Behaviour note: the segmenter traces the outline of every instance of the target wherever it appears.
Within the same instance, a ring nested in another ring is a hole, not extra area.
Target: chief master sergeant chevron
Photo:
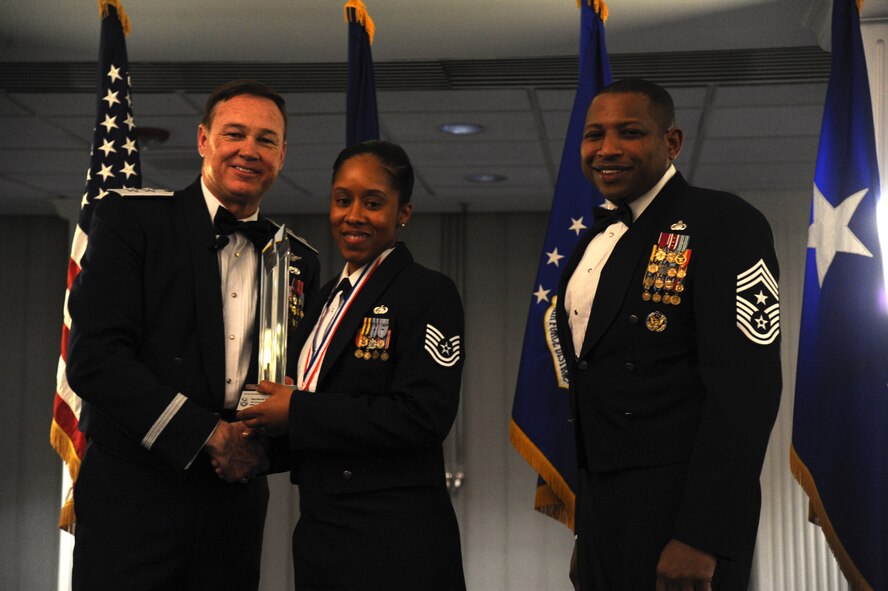
[[[74,491],[77,518],[73,574],[73,590],[257,589],[268,488],[264,476],[256,476],[269,465],[263,443],[241,437],[242,427],[233,423],[234,408],[245,383],[256,378],[256,331],[259,255],[251,240],[264,245],[273,227],[258,217],[259,204],[281,170],[286,150],[286,108],[281,95],[254,81],[235,81],[218,87],[209,97],[196,139],[203,162],[200,179],[176,193],[144,191],[106,195],[95,211],[81,271],[72,288],[68,306],[73,320],[66,373],[70,384],[84,401],[80,424],[89,442]],[[316,252],[301,240],[291,236],[291,323],[298,322],[305,299],[317,290],[319,272]]]
[[[674,105],[668,92],[645,80],[629,79],[613,83],[598,94],[588,109],[581,150],[583,171],[607,200],[607,209],[599,208],[594,226],[581,238],[560,280],[557,327],[568,365],[579,465],[574,576],[583,591],[666,591],[676,589],[746,591],[760,510],[760,473],[781,390],[777,263],[770,226],[760,213],[735,195],[690,186],[671,164],[681,151],[682,131],[674,126]]]

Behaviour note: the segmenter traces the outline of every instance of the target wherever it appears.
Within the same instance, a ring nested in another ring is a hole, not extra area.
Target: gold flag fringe
[[[76,482],[79,472],[81,461],[70,439],[64,429],[53,419],[50,435],[50,442],[52,446],[67,466],[72,482]],[[59,528],[73,534],[76,520],[72,495],[70,490],[62,507],[58,524]]]
[[[602,21],[602,23],[606,23],[609,14],[607,4],[602,0],[586,0],[587,4],[598,14]],[[582,0],[577,0],[577,8],[580,9]],[[857,1],[861,2],[864,0],[859,0]]]
[[[131,24],[129,18],[124,9],[121,0],[98,0],[100,18],[105,18],[108,14],[108,7],[113,5],[116,9],[120,21],[124,35],[128,35],[131,29]]]
[[[790,451],[790,466],[793,475],[809,498],[809,521],[822,528],[830,548],[851,588],[857,591],[872,591],[873,589],[856,566],[835,531],[823,505],[813,477],[791,444]]]
[[[368,35],[370,44],[372,45],[375,32],[375,25],[368,12],[362,0],[348,0],[344,6],[345,19],[347,22],[351,20],[348,8],[354,9],[354,19],[364,27]]]
[[[545,456],[514,421],[510,419],[510,439],[513,445],[520,454],[529,463],[545,482],[547,486],[538,486],[535,497],[535,509],[558,520],[573,531],[574,527],[574,518],[575,496],[566,483],[564,479]]]

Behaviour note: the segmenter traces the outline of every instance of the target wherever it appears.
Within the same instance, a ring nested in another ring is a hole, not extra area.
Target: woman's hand
[[[257,387],[258,392],[270,395],[268,399],[261,403],[238,412],[237,417],[248,427],[261,435],[273,436],[285,433],[288,429],[289,410],[290,400],[294,387],[283,385],[263,380]]]

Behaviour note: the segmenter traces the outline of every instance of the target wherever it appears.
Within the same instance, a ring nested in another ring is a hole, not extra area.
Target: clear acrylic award
[[[273,237],[262,250],[261,257],[261,268],[259,298],[258,338],[258,381],[268,380],[282,385],[285,380],[287,357],[288,306],[290,293],[289,270],[290,248],[285,226],[281,225]],[[252,390],[244,390],[238,404],[238,410],[263,402],[269,395]]]

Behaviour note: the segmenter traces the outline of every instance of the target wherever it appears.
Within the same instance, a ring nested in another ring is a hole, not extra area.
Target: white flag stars
[[[583,224],[583,216],[578,219],[571,218],[572,223],[568,230],[576,232],[577,237],[584,230],[588,227]]]
[[[106,159],[111,152],[116,153],[116,150],[114,146],[114,142],[109,140],[105,139],[102,146],[97,149],[104,152]]]
[[[123,148],[127,151],[127,155],[131,155],[134,151],[138,152],[134,139],[128,137],[128,140],[124,143]]]
[[[116,67],[112,65],[107,75],[111,80],[112,84],[118,80],[122,80],[122,76],[120,74],[120,68]]]
[[[99,201],[109,194],[109,189],[125,186],[139,187],[140,167],[138,149],[133,130],[137,127],[131,110],[131,98],[125,62],[116,64],[106,61],[102,71],[106,72],[102,85],[97,94],[99,112],[90,153],[90,167],[87,172],[87,188],[81,207],[86,208],[92,200]]]
[[[110,133],[112,129],[118,128],[116,121],[117,117],[112,117],[106,113],[105,120],[100,124],[106,128],[106,132]]]
[[[544,289],[542,285],[539,285],[538,290],[533,294],[537,299],[537,303],[546,302],[550,301],[548,295],[551,290]]]
[[[101,170],[97,174],[102,177],[103,181],[107,181],[108,177],[115,177],[111,169],[111,165],[101,164]]]
[[[131,176],[136,175],[135,167],[134,163],[125,162],[124,167],[119,171],[125,175],[128,180]]]
[[[559,261],[565,257],[559,254],[557,247],[551,252],[546,252],[548,259],[547,264],[554,264],[557,268],[559,265]]]
[[[117,98],[118,92],[112,92],[109,88],[106,95],[102,100],[108,103],[108,109],[115,104],[120,104],[120,100]]]
[[[841,252],[869,257],[873,256],[863,243],[855,236],[848,226],[850,221],[868,190],[863,189],[843,199],[841,203],[834,208],[815,184],[813,203],[813,223],[809,226],[808,247],[817,249],[815,258],[820,288],[837,252]]]

